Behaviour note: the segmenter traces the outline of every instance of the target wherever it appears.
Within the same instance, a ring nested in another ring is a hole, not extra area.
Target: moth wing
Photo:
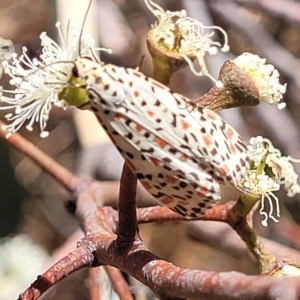
[[[151,139],[142,139],[140,133],[138,136],[134,128],[137,126],[141,129],[141,125],[132,121],[128,123],[125,118],[110,123],[114,132],[118,132],[120,134],[113,137],[120,149],[123,156],[142,184],[148,192],[163,204],[181,214],[191,218],[196,218],[221,199],[220,184],[207,173],[200,169],[189,164],[177,157],[171,155],[159,146],[153,143]],[[125,143],[123,138],[122,133],[130,134],[135,137]],[[142,132],[148,132],[144,128]]]
[[[192,161],[197,162],[198,167],[211,174],[217,181],[227,184],[236,185],[243,179],[245,174],[249,167],[249,156],[247,148],[240,136],[235,130],[218,115],[212,111],[195,105],[189,99],[177,94],[173,93],[166,87],[149,78],[147,79],[150,84],[144,85],[142,79],[133,81],[130,97],[136,105],[131,105],[126,108],[130,110],[134,108],[135,121],[141,123],[148,131],[153,133],[160,139],[164,140],[176,150],[190,157]]]

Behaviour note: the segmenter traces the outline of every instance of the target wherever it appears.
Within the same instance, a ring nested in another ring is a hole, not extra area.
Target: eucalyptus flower
[[[8,113],[5,117],[11,123],[3,128],[8,130],[8,136],[17,131],[27,122],[26,128],[31,131],[34,123],[38,123],[41,131],[41,137],[47,137],[49,133],[45,129],[51,108],[57,106],[66,109],[68,103],[60,97],[60,93],[67,84],[71,76],[72,68],[76,59],[81,56],[90,56],[94,47],[94,40],[85,34],[81,34],[81,30],[75,28],[72,24],[72,19],[69,18],[66,34],[64,35],[61,29],[61,24],[57,21],[56,28],[57,26],[60,45],[52,40],[45,32],[40,35],[42,50],[42,54],[39,59],[29,57],[24,46],[22,56],[13,55],[11,64],[6,61],[2,64],[6,73],[11,77],[10,84],[15,88],[11,90],[1,90],[0,106],[0,110],[14,109],[14,113]]]
[[[286,190],[287,196],[291,197],[300,192],[300,186],[298,182],[298,176],[295,172],[292,162],[300,162],[300,161],[290,157],[282,156],[281,152],[276,148],[273,145],[269,139],[260,136],[256,137],[252,137],[249,142],[248,148],[251,159],[251,165],[243,180],[239,185],[240,190],[245,190],[257,195],[261,196],[261,203],[260,214],[264,216],[264,220],[262,221],[262,225],[267,226],[267,222],[269,218],[276,222],[280,216],[279,198],[273,193],[279,190],[281,185]],[[270,207],[267,213],[266,211],[266,206]]]
[[[278,109],[282,109],[287,105],[281,101],[283,96],[286,90],[286,84],[282,85],[279,81],[279,72],[274,66],[270,64],[266,64],[266,58],[261,58],[257,55],[246,52],[236,58],[232,61],[235,65],[244,70],[250,78],[252,78],[259,92],[259,97],[261,101],[264,101],[270,104],[276,105]]]
[[[229,50],[228,39],[226,32],[221,27],[215,26],[205,26],[200,22],[192,18],[188,17],[185,10],[177,11],[173,12],[169,11],[164,11],[162,7],[150,0],[145,0],[145,3],[149,10],[154,14],[157,19],[156,23],[152,25],[152,29],[149,33],[148,39],[151,39],[152,45],[162,50],[165,55],[175,55],[179,57],[183,57],[190,67],[192,72],[197,75],[203,75],[207,76],[220,86],[222,83],[214,78],[209,72],[205,62],[204,58],[207,53],[213,55],[217,53],[219,46],[224,53]],[[223,46],[220,42],[213,40],[214,32],[216,30],[220,31],[224,38],[224,43]],[[193,61],[195,60],[196,59],[200,67],[200,71],[197,71]]]

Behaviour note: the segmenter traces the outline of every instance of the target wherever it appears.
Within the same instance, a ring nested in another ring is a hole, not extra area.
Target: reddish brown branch
[[[174,298],[203,297],[200,299],[248,299],[255,296],[255,299],[275,299],[281,295],[284,296],[286,292],[283,284],[289,285],[288,296],[289,299],[297,299],[300,290],[299,283],[293,279],[282,281],[264,277],[252,277],[237,273],[232,272],[228,273],[217,273],[194,270],[188,270],[177,267],[169,263],[159,259],[148,251],[142,243],[135,243],[132,248],[125,251],[119,248],[115,241],[116,235],[111,232],[110,228],[114,226],[113,223],[118,220],[110,215],[113,211],[107,208],[103,209],[95,206],[92,197],[88,197],[88,189],[84,191],[85,197],[79,197],[77,211],[78,216],[84,218],[86,222],[82,222],[84,230],[89,234],[84,240],[84,245],[90,249],[96,249],[94,253],[95,257],[94,263],[114,266],[127,273],[133,276],[148,286],[159,296],[166,299]],[[58,274],[67,275],[64,265],[58,265],[49,270],[55,269]],[[92,233],[93,228],[89,225],[94,222],[98,224],[96,229],[102,231],[95,234]],[[48,270],[41,278],[49,280],[48,277],[52,275]],[[224,209],[218,210],[223,213],[221,219],[225,217]],[[64,276],[57,276],[55,280],[59,280]],[[24,299],[38,299],[36,298],[21,298]],[[58,268],[63,267],[62,271]],[[31,289],[31,295],[34,295]]]
[[[99,279],[99,268],[91,268],[89,271],[89,286],[90,296],[90,300],[104,300],[102,299],[101,298],[100,284]]]
[[[111,280],[115,290],[119,296],[121,300],[133,300],[133,298],[131,294],[128,286],[124,278],[119,270],[113,267],[107,266],[105,268],[107,272],[107,273]]]
[[[133,298],[131,294],[128,286],[124,278],[119,270],[113,267],[107,266],[104,267],[108,277],[109,277],[116,293],[118,294],[121,300],[133,300]],[[101,298],[101,285],[104,289],[106,285],[100,282],[99,273],[100,272],[99,268],[91,268],[89,274],[90,274],[89,279],[90,277],[90,300],[107,300],[103,298]]]
[[[117,243],[121,248],[125,245],[130,246],[135,240],[137,236],[138,229],[136,217],[136,197],[137,181],[136,177],[130,169],[126,163],[124,163],[123,169],[121,177],[120,187],[119,204],[119,217],[117,237]]]
[[[137,211],[137,217],[138,223],[143,224],[141,223],[161,222],[168,221],[187,220],[184,217],[172,211],[166,207],[158,206],[152,206],[154,207],[138,208]]]
[[[68,265],[60,262],[48,271],[29,289],[23,295],[23,299],[37,299],[37,291],[40,293],[75,269],[91,264],[92,260],[91,250],[94,252],[97,264],[112,265],[133,276],[154,290],[158,296],[166,299],[200,297],[203,299],[247,299],[255,297],[255,299],[277,299],[281,296],[287,299],[298,299],[300,288],[300,282],[294,279],[282,280],[258,276],[248,276],[234,272],[224,273],[219,273],[185,269],[177,267],[169,263],[159,259],[148,251],[142,243],[136,244],[130,249],[122,252],[115,241],[115,234],[104,231],[102,235],[90,235],[84,239],[81,248],[83,255],[77,255],[77,259],[70,261],[74,253],[69,254],[66,258],[60,261],[68,261]],[[52,282],[42,289],[32,288],[39,287],[40,282]],[[52,276],[55,269],[56,276]],[[88,259],[81,258],[85,255]],[[84,204],[78,207],[84,207]],[[73,252],[78,252],[78,249]]]
[[[55,264],[42,275],[38,277],[36,281],[26,290],[20,295],[18,299],[23,300],[33,300],[37,299],[46,291],[52,286],[67,276],[75,271],[87,266],[91,265],[94,259],[93,252],[96,250],[93,243],[91,243],[87,240],[83,240],[83,241],[79,248],[69,254]]]
[[[299,299],[300,295],[300,282],[296,279],[277,279],[259,276],[247,276],[236,272],[220,273],[185,269],[177,267],[170,263],[159,259],[144,248],[143,244],[135,245],[135,249],[129,253],[125,253],[121,254],[114,240],[114,235],[104,236],[90,236],[84,239],[84,245],[88,250],[91,246],[97,249],[95,253],[98,263],[112,265],[133,276],[148,286],[160,297],[166,299],[184,299],[194,297],[204,299],[278,299],[281,297],[285,299]],[[38,287],[37,283],[41,283],[41,278],[45,281],[53,283],[68,274],[65,271],[66,266],[56,265],[55,272],[64,276],[52,278],[51,269],[45,273],[42,277],[35,282],[33,286]],[[30,287],[23,295],[21,299],[37,299],[38,292],[41,293],[41,289]],[[76,269],[78,269],[91,262],[90,258],[86,264],[78,265],[77,261]],[[87,250],[82,253],[90,253]],[[116,252],[120,255],[115,256]],[[68,258],[73,254],[69,254]],[[71,265],[75,265],[73,261]]]
[[[177,267],[169,263],[159,259],[154,255],[149,252],[141,242],[133,244],[131,249],[122,251],[114,240],[114,234],[110,239],[107,235],[104,239],[99,236],[93,236],[93,242],[97,244],[96,259],[99,264],[112,265],[133,276],[151,288],[159,297],[167,299],[182,298],[201,297],[209,299],[248,299],[255,296],[255,299],[274,299],[282,293],[282,296],[285,292],[281,281],[265,277],[252,277],[237,273],[217,273],[194,270],[188,270]],[[297,281],[291,279],[285,283],[290,285],[290,299],[296,299],[299,295]],[[218,210],[220,214],[219,219],[226,219],[227,209],[214,210],[213,216]],[[86,200],[85,203],[80,204],[78,208],[83,209],[86,204]],[[229,208],[233,204],[228,204]],[[280,287],[277,291],[278,286]]]
[[[234,272],[226,273],[217,273],[179,268],[165,261],[161,260],[147,250],[143,243],[139,240],[132,244],[130,248],[122,249],[116,241],[115,226],[118,218],[113,216],[107,208],[99,207],[99,198],[103,204],[109,193],[114,193],[113,187],[107,183],[87,182],[86,186],[82,186],[82,182],[70,173],[50,159],[41,151],[20,136],[15,134],[7,142],[25,153],[71,191],[77,188],[78,198],[76,214],[86,234],[79,248],[72,252],[52,267],[35,281],[19,298],[23,300],[36,299],[44,292],[56,283],[73,272],[85,266],[93,265],[112,265],[133,276],[148,286],[160,297],[166,299],[182,299],[195,297],[203,299],[247,299],[251,298],[260,299],[276,299],[280,297],[290,299],[299,299],[300,284],[298,280],[290,279],[276,279],[258,276],[248,276]],[[209,220],[227,221],[229,205],[215,207],[202,218]],[[158,216],[153,215],[154,209],[150,212],[138,214],[141,222],[143,217],[148,221],[152,219],[158,220]],[[177,217],[172,213],[165,213],[166,219]],[[161,213],[164,208],[156,208]],[[6,135],[2,132],[2,138]],[[126,199],[126,192],[123,197]],[[79,189],[77,184],[81,185]]]
[[[137,219],[139,223],[161,222],[168,221],[189,221],[182,216],[172,211],[166,207],[158,206],[153,207],[141,208],[137,209]],[[229,211],[235,203],[234,200],[223,205],[218,205],[213,207],[205,212],[205,213],[201,218],[201,220],[208,220],[224,222],[230,223]]]
[[[21,151],[29,157],[43,169],[52,176],[67,189],[71,191],[83,181],[58,163],[53,159],[46,154],[41,150],[17,133],[12,134],[8,139],[6,138],[7,132],[6,130],[2,130],[1,127],[6,124],[0,120],[0,137],[7,143],[17,149]]]
[[[103,236],[104,234],[109,235],[116,231],[117,213],[114,215],[112,214],[110,209],[99,207],[94,199],[95,194],[94,192],[97,188],[97,196],[101,196],[101,193],[105,197],[106,192],[110,192],[104,188],[98,190],[99,186],[93,183],[91,185],[78,195],[77,203],[76,216],[80,223],[81,227],[84,231],[86,235],[99,235]],[[109,211],[109,215],[106,214],[106,211]]]

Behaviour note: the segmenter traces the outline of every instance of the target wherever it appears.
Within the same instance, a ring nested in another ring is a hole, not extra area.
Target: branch
[[[110,278],[115,289],[115,290],[120,297],[121,300],[133,300],[133,298],[131,294],[127,284],[124,278],[119,270],[113,267],[107,266],[105,268],[107,272],[107,273]]]
[[[99,278],[99,268],[91,268],[89,271],[89,286],[90,296],[90,300],[101,300],[101,294]]]
[[[126,163],[124,163],[123,169],[121,177],[120,189],[119,202],[119,219],[117,237],[116,243],[118,244],[120,248],[127,247],[131,245],[136,239],[140,239],[137,236],[138,228],[136,218],[136,197],[137,181],[136,177],[130,169]]]
[[[69,191],[73,191],[82,181],[79,177],[76,176],[58,163],[53,159],[23,137],[18,133],[14,133],[8,138],[5,136],[9,133],[1,128],[6,124],[0,120],[0,137],[7,143],[15,148],[19,150],[29,157],[44,170],[51,175],[61,184]]]
[[[107,209],[98,206],[100,197],[100,203],[105,203],[105,197],[113,191],[109,187],[109,183],[88,182],[84,187],[80,179],[76,182],[76,177],[67,171],[68,181],[57,170],[65,174],[65,169],[61,167],[30,143],[15,133],[9,140],[10,144],[24,152],[53,176],[67,188],[77,190],[78,196],[76,214],[86,235],[79,247],[57,263],[41,276],[21,295],[19,299],[37,299],[44,292],[60,280],[82,267],[93,265],[111,265],[133,276],[148,286],[160,297],[166,299],[200,297],[210,299],[247,299],[255,297],[257,299],[276,299],[280,296],[292,299],[298,299],[300,290],[299,281],[292,279],[284,279],[280,280],[259,276],[253,277],[233,272],[227,273],[217,273],[179,268],[170,263],[163,261],[148,251],[142,242],[132,244],[131,248],[123,251],[116,242],[115,227],[117,219],[106,213]],[[205,218],[226,222],[230,206],[216,206],[208,212]],[[73,182],[81,184],[81,189]],[[55,163],[55,168],[50,166]],[[149,215],[144,214],[149,220]],[[46,164],[44,158],[48,159]]]
[[[95,249],[93,244],[86,240],[85,242],[83,239],[81,246],[74,251],[70,253],[46,271],[43,275],[39,276],[35,282],[19,296],[18,300],[33,300],[37,299],[46,291],[52,286],[75,271],[80,269],[83,267],[90,266],[94,258],[93,254],[92,254]]]

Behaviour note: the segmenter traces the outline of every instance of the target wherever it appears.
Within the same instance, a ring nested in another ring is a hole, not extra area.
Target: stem
[[[265,248],[254,231],[249,225],[247,221],[244,218],[243,221],[238,224],[235,229],[238,234],[246,244],[248,248],[256,258],[258,262],[261,273],[266,275],[273,271],[278,267],[279,263],[279,259],[266,249]]]
[[[247,247],[256,258],[258,262],[261,273],[268,274],[278,267],[279,263],[279,259],[277,258],[271,253],[265,249],[265,248],[258,238],[256,234],[247,221],[247,217],[249,213],[256,203],[260,200],[260,196],[255,195],[251,194],[242,193],[236,204],[234,206],[229,213],[229,223],[232,227],[238,234],[245,243]]]
[[[138,229],[136,211],[136,195],[137,181],[136,177],[133,173],[125,161],[123,168],[120,185],[119,206],[119,218],[117,238],[116,243],[122,248],[124,245],[129,246],[136,240]]]
[[[241,194],[235,205],[233,207],[230,212],[231,224],[237,224],[247,217],[247,216],[251,210],[258,201],[260,201],[260,196],[248,193],[241,193]]]

